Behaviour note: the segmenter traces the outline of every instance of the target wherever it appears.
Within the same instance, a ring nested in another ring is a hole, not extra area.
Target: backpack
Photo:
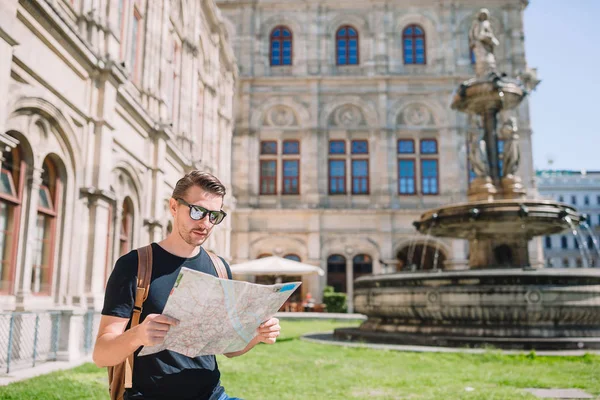
[[[152,249],[151,244],[138,249],[138,276],[133,313],[131,320],[130,328],[138,325],[144,302],[148,296],[152,272]],[[123,362],[114,366],[108,367],[109,393],[111,400],[123,400],[125,390],[132,387],[132,378],[134,355],[132,352]],[[224,279],[228,279],[227,270],[222,260],[212,252],[206,251],[210,257],[219,278]]]

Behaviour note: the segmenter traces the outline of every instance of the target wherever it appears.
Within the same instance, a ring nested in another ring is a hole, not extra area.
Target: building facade
[[[162,239],[170,228],[167,204],[176,181],[187,171],[196,168],[216,173],[228,188],[231,184],[232,97],[238,70],[218,8],[209,0],[174,1],[134,0],[12,0],[0,2],[0,140],[2,144],[0,199],[0,307],[4,310],[67,310],[70,314],[61,325],[61,331],[81,332],[80,310],[100,310],[106,281],[117,258],[134,248]],[[230,259],[230,222],[220,225],[207,246]],[[225,208],[230,210],[235,203],[227,196]],[[65,358],[78,356],[65,350]]]
[[[544,238],[544,250],[546,267],[565,268],[600,267],[600,256],[598,238],[600,230],[600,171],[545,170],[536,171],[537,188],[541,197],[570,205],[586,216],[586,223],[573,230],[563,232],[557,235],[548,236]]]
[[[477,11],[483,6],[490,8],[492,26],[501,43],[496,52],[499,69],[514,77],[526,69],[523,23],[524,0],[461,0],[450,2],[438,0],[372,0],[354,1],[322,0],[300,3],[294,0],[262,1],[217,0],[226,22],[240,71],[236,100],[232,182],[237,205],[233,223],[231,255],[234,263],[274,254],[321,266],[326,272],[324,278],[305,281],[304,290],[319,298],[326,284],[348,293],[349,307],[352,311],[353,279],[363,274],[409,269],[466,268],[468,256],[467,243],[418,235],[412,224],[424,210],[465,199],[469,178],[466,147],[467,117],[449,109],[451,94],[461,82],[474,76],[473,57],[468,44],[468,32]],[[512,113],[519,120],[522,160],[519,173],[533,196],[533,173],[528,100]],[[533,264],[542,254],[532,251]]]

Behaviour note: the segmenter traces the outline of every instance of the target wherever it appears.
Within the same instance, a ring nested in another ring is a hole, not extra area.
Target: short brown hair
[[[172,197],[176,199],[181,198],[185,195],[190,187],[194,186],[198,186],[205,191],[217,196],[224,197],[226,193],[226,188],[215,176],[209,173],[197,170],[193,170],[187,174],[177,182],[172,194]]]

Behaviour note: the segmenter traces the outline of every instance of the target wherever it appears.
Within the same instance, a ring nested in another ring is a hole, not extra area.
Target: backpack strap
[[[214,267],[216,271],[219,278],[224,279],[229,279],[227,272],[227,270],[223,262],[220,257],[210,251],[206,250],[205,250],[210,257],[212,261]]]
[[[153,260],[152,257],[152,245],[148,245],[138,249],[138,266],[137,285],[133,314],[131,320],[130,328],[138,325],[143,307],[143,303],[147,299],[151,280]],[[125,367],[125,388],[132,388],[132,373],[133,367],[134,355],[133,353],[126,358]]]

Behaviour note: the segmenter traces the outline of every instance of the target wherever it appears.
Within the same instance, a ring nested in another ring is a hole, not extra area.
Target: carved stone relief
[[[413,104],[406,107],[402,114],[401,124],[406,125],[414,126],[418,126],[429,125],[431,122],[431,113],[427,107],[423,105],[419,104]]]
[[[330,125],[348,128],[360,126],[365,125],[365,120],[361,110],[357,107],[352,105],[345,105],[337,108],[333,113],[330,121]]]
[[[291,108],[283,106],[277,106],[270,109],[267,113],[265,120],[265,125],[280,127],[296,126],[298,123],[295,114]]]

